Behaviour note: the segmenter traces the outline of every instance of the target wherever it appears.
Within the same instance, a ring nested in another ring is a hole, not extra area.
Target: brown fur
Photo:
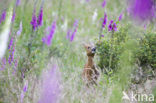
[[[99,73],[95,66],[93,59],[94,59],[95,51],[93,54],[92,49],[93,48],[95,48],[93,46],[89,45],[84,45],[85,48],[87,53],[88,59],[88,60],[84,67],[83,74],[83,79],[86,81],[87,85],[94,84],[96,84],[96,80],[97,80]]]

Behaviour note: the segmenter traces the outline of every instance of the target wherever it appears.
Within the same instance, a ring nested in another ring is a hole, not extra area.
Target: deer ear
[[[92,46],[94,46],[96,45],[92,42],[90,42],[91,47]]]
[[[88,44],[84,43],[83,44],[83,45],[86,49],[88,46]]]

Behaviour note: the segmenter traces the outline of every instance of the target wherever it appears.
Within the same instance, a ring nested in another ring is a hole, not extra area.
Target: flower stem
[[[113,47],[114,39],[113,41],[114,37],[114,29],[112,32],[111,38],[111,42],[110,53],[109,66],[109,71],[111,69],[111,65],[113,52]]]

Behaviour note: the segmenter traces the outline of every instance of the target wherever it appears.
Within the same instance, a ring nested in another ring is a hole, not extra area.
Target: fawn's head
[[[91,56],[94,57],[96,51],[96,47],[94,45],[88,44],[84,44],[84,47],[87,53],[87,56]]]

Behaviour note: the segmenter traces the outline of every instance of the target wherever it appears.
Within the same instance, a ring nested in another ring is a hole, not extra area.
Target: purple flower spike
[[[113,30],[116,31],[117,31],[117,26],[115,22],[113,25]]]
[[[112,22],[114,21],[112,20],[111,20],[109,25],[108,26],[108,31],[117,31],[117,24]]]
[[[111,20],[109,25],[108,26],[108,31],[112,31],[113,29],[112,25],[113,21],[114,20]]]
[[[43,18],[43,8],[41,7],[38,17],[37,24],[38,22],[38,26],[42,26]]]
[[[71,43],[74,39],[77,31],[78,21],[79,20],[75,20],[74,24],[73,25],[74,30],[70,38]]]
[[[102,8],[104,8],[106,4],[106,0],[104,0],[102,4]]]
[[[12,37],[10,41],[8,49],[9,49],[9,51],[10,55],[9,53],[8,63],[11,65],[14,60],[14,55],[16,44],[15,42],[13,45],[13,42],[14,38]]]
[[[52,24],[49,34],[50,35],[46,35],[46,36],[42,38],[43,43],[44,43],[48,46],[50,46],[55,32],[56,26],[56,22],[55,20]]]
[[[71,43],[74,39],[77,31],[77,29],[76,27],[70,38]]]
[[[123,14],[120,14],[119,19],[119,21],[121,21],[123,16]]]
[[[77,27],[78,24],[78,20],[75,20],[74,25],[73,23],[73,27]]]
[[[103,21],[102,26],[104,28],[107,22],[107,16],[105,12]]]
[[[11,51],[11,46],[12,48],[14,38],[12,37],[11,39],[8,47],[9,51]]]
[[[66,39],[70,39],[70,36],[72,32],[71,29],[69,29],[66,36]]]
[[[23,102],[25,95],[26,91],[27,93],[28,87],[28,83],[26,83],[23,88],[23,92],[22,90],[20,99],[21,103],[23,103]]]
[[[1,66],[0,70],[4,70],[6,65],[6,58],[4,58],[0,61],[3,61],[1,62]]]
[[[90,2],[90,0],[86,0],[86,2]]]
[[[27,82],[23,89],[24,92],[27,92],[28,88],[28,84]]]
[[[21,0],[16,0],[16,6],[19,6],[21,2]]]
[[[57,103],[60,92],[61,91],[60,86],[60,80],[61,76],[59,71],[56,65],[54,65],[53,68],[48,71],[48,72],[43,75],[43,81],[41,94],[41,98],[40,98],[38,103]]]
[[[34,31],[35,31],[35,30],[37,27],[37,18],[35,12],[36,14],[35,9],[32,16],[32,19],[31,24]]]
[[[155,8],[154,0],[132,0],[131,5],[129,7],[129,11],[132,17],[136,19],[145,20],[152,19],[154,17],[155,13],[154,6]]]
[[[104,36],[102,33],[101,37],[105,37]]]
[[[147,29],[147,25],[145,23],[144,27],[145,31]]]
[[[17,32],[17,36],[20,36],[23,28],[22,26],[22,22],[20,22],[19,30]]]
[[[10,54],[8,59],[8,63],[11,65],[14,60],[14,58],[15,46],[16,45],[15,43],[10,51]]]
[[[4,10],[1,15],[0,20],[0,24],[5,20],[6,16],[6,10]]]
[[[76,19],[73,25],[73,31],[74,29],[73,33],[70,29],[70,33],[69,30],[67,34],[68,38],[66,39],[69,39],[71,43],[73,41],[77,32],[78,23],[78,19],[77,21]]]
[[[20,103],[23,103],[23,100],[25,96],[24,92],[22,91],[20,99]]]
[[[14,22],[16,14],[15,11],[12,16],[12,20],[10,21]]]

